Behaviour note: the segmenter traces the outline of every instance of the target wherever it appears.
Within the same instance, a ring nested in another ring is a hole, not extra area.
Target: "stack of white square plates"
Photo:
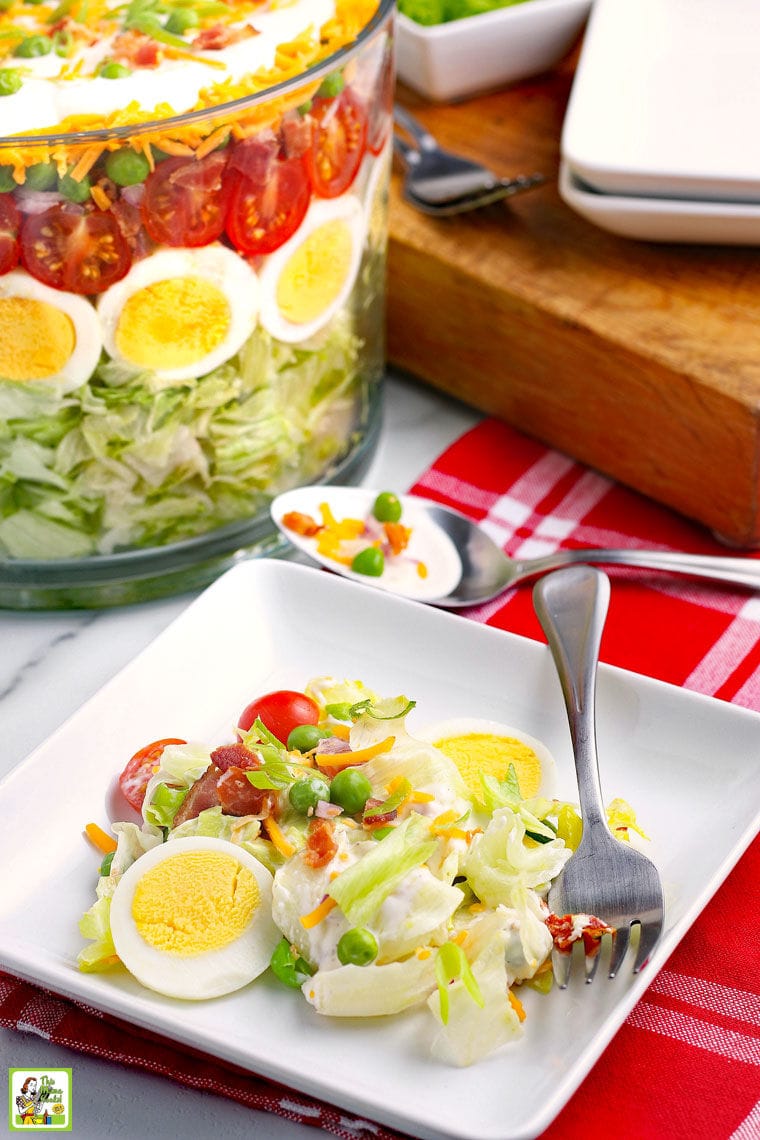
[[[595,0],[575,77],[562,132],[560,190],[563,200],[581,215],[603,228],[631,238],[664,241],[760,245],[760,66],[760,0]]]

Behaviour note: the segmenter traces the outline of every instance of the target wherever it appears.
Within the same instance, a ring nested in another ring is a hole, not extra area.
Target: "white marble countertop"
[[[30,613],[0,610],[0,719],[1,728],[0,777],[10,770],[172,621],[191,602],[193,594],[178,598],[112,610]],[[147,1075],[62,1049],[37,1036],[0,1030],[0,1060],[3,1067],[73,1067],[74,1136],[81,1140],[181,1137],[185,1140],[204,1140],[213,1135],[230,1138],[255,1136],[259,1140],[316,1140],[315,1130]],[[387,381],[384,420],[380,443],[365,484],[406,490],[446,446],[479,420],[479,413],[405,378],[390,376]]]

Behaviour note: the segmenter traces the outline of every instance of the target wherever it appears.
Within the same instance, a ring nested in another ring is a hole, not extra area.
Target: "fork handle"
[[[395,122],[407,132],[420,150],[438,150],[438,142],[415,117],[399,104],[395,102],[393,114]]]
[[[535,610],[547,639],[558,673],[566,706],[573,748],[584,834],[600,827],[607,830],[599,773],[596,739],[595,707],[597,667],[601,640],[610,598],[610,581],[604,573],[590,566],[573,566],[548,575],[537,582],[533,592]]]

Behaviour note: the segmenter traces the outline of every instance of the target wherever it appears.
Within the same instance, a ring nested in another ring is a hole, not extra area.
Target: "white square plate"
[[[526,0],[519,4],[433,26],[422,26],[401,13],[396,20],[397,74],[406,84],[432,101],[458,101],[542,73],[562,59],[579,37],[593,0]]]
[[[228,740],[239,712],[253,696],[278,687],[301,687],[316,673],[360,678],[383,694],[405,693],[418,701],[408,727],[466,714],[508,722],[545,741],[557,759],[561,794],[575,798],[566,715],[548,648],[540,644],[302,566],[266,560],[243,563],[219,579],[140,655],[79,710],[0,784],[2,895],[0,906],[0,967],[181,1043],[422,1138],[522,1140],[542,1132],[576,1088],[685,931],[757,831],[757,761],[760,715],[610,667],[601,667],[598,688],[598,722],[604,793],[629,799],[653,840],[652,853],[662,872],[667,898],[666,932],[650,967],[637,977],[625,968],[613,983],[604,978],[543,997],[527,991],[525,1037],[470,1069],[453,1069],[430,1059],[428,1012],[363,1022],[321,1019],[302,998],[266,977],[227,997],[199,1003],[172,1001],[144,989],[128,976],[78,973],[78,918],[93,901],[97,858],[82,833],[84,823],[108,818],[116,775],[126,759],[147,741],[173,735],[215,743]]]
[[[593,189],[610,194],[757,204],[760,200],[760,152],[757,144],[756,109],[760,100],[760,69],[757,65],[757,50],[760,39],[760,5],[754,0],[595,0],[585,37],[564,122],[561,149],[574,174]]]

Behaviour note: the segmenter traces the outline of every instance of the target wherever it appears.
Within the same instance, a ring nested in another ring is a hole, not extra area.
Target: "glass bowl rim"
[[[195,124],[234,114],[240,108],[253,106],[289,92],[307,83],[321,78],[335,70],[337,63],[349,59],[360,51],[366,41],[372,38],[375,32],[392,19],[397,0],[379,0],[378,7],[372,17],[355,39],[300,73],[263,90],[220,104],[192,110],[164,118],[158,117],[143,122],[114,127],[104,127],[78,132],[39,133],[32,135],[0,136],[0,150],[22,147],[80,146],[113,139],[128,138]]]

